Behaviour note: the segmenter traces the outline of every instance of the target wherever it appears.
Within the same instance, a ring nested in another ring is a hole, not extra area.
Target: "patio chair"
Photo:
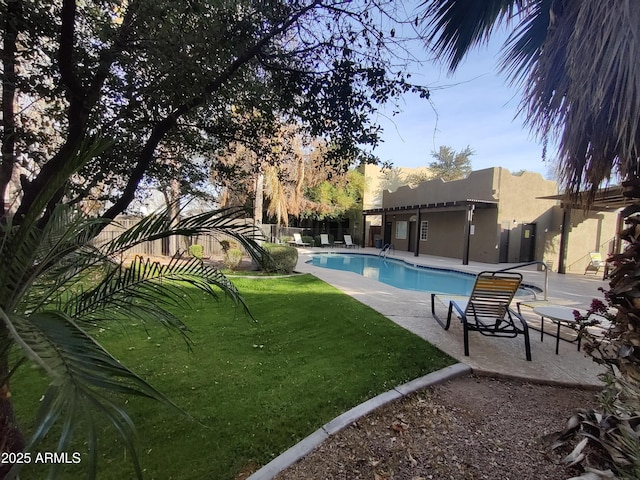
[[[327,246],[331,246],[331,243],[329,242],[329,238],[328,234],[322,234],[320,235],[321,239],[321,245],[322,247]]]
[[[347,235],[344,235],[344,239],[345,247],[350,248],[360,246],[358,245],[353,243],[351,235]]]
[[[603,261],[600,252],[589,252],[590,261],[586,268],[584,274],[586,275],[591,270],[596,276],[600,269],[605,266],[605,262]]]
[[[469,331],[476,331],[486,336],[505,337],[511,338],[524,334],[526,359],[531,362],[531,355],[528,325],[522,316],[509,307],[522,281],[522,275],[514,272],[490,272],[486,271],[478,274],[472,291],[469,297],[440,295],[436,294],[431,294],[431,306],[433,317],[445,330],[449,329],[453,312],[462,320],[464,340],[464,355],[469,357],[469,346],[468,335]],[[436,314],[434,305],[436,298],[449,307],[446,322],[442,321]]]
[[[288,243],[293,246],[300,247],[307,247],[311,246],[309,243],[303,242],[302,238],[300,233],[294,233],[293,236],[294,236],[294,240],[289,242]]]

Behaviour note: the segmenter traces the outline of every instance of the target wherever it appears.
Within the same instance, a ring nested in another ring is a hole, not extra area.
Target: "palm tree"
[[[68,450],[74,425],[79,419],[84,422],[89,453],[89,472],[95,476],[98,456],[96,416],[103,415],[121,435],[139,478],[142,471],[137,459],[132,423],[122,403],[122,395],[139,395],[157,400],[177,409],[166,397],[109,354],[91,334],[104,324],[132,318],[147,322],[158,322],[188,339],[188,327],[168,308],[186,304],[195,290],[216,297],[222,293],[244,306],[242,299],[232,283],[217,270],[196,258],[183,260],[178,255],[165,265],[138,257],[125,266],[120,259],[127,250],[140,243],[179,235],[189,236],[222,232],[234,238],[256,260],[260,261],[262,250],[252,238],[253,228],[244,222],[245,211],[237,209],[218,210],[176,220],[172,208],[147,217],[115,239],[102,244],[97,243],[97,234],[111,221],[92,218],[67,205],[59,204],[48,216],[31,210],[18,225],[9,218],[0,224],[0,391],[0,447],[3,452],[31,451],[55,425],[59,426],[60,437],[56,447],[61,452]],[[25,440],[13,414],[10,390],[11,378],[20,367],[30,362],[36,364],[46,372],[51,382],[43,397],[32,438]],[[0,478],[17,474],[19,465],[2,464]],[[63,179],[52,178],[49,194],[54,195]],[[89,159],[97,150],[88,147],[81,156]],[[45,205],[51,200],[44,195],[39,205]]]
[[[521,111],[531,129],[545,140],[557,142],[560,179],[567,193],[577,196],[580,191],[587,191],[583,199],[589,205],[599,187],[616,175],[622,179],[628,197],[640,199],[640,63],[637,56],[640,51],[640,11],[634,3],[623,0],[431,0],[423,3],[425,36],[428,46],[454,70],[470,48],[487,41],[496,28],[505,26],[512,31],[504,46],[501,67],[523,90]],[[640,391],[640,279],[640,231],[640,203],[623,210],[629,228],[620,234],[629,244],[623,253],[612,257],[611,288],[606,297],[616,310],[614,329],[610,339],[611,353],[602,360],[623,374],[614,388],[618,398],[626,396],[627,405],[615,404],[616,413],[625,408],[637,415],[640,411],[639,405],[628,401]],[[640,472],[640,457],[630,455],[632,465]],[[630,443],[638,452],[640,441],[637,431]]]

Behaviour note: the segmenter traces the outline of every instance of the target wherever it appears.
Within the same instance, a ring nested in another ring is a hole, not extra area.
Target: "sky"
[[[476,170],[498,166],[508,168],[512,173],[521,170],[535,171],[548,178],[551,170],[548,162],[542,162],[542,146],[523,124],[523,117],[516,117],[522,93],[515,87],[510,87],[506,74],[499,73],[499,55],[504,36],[500,36],[491,40],[489,45],[474,49],[458,68],[452,77],[445,67],[434,63],[427,63],[412,74],[411,81],[430,87],[432,104],[416,95],[406,95],[400,105],[401,113],[391,117],[391,109],[384,111],[376,120],[384,127],[383,143],[373,151],[382,161],[389,161],[397,167],[411,167],[426,166],[434,160],[431,156],[431,151],[437,151],[442,144],[459,151],[468,146],[476,153],[471,157],[472,169]]]

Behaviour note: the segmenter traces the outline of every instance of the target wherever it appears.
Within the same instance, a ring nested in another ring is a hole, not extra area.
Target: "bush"
[[[188,252],[189,256],[201,259],[203,258],[204,249],[202,245],[194,244],[190,246],[189,245]]]
[[[235,248],[231,248],[226,252],[225,257],[225,265],[228,269],[233,270],[237,269],[242,261],[243,256],[243,252],[239,249]]]
[[[227,240],[222,240],[219,242],[222,249],[225,254],[231,249],[233,248],[237,248],[237,244],[235,242]]]
[[[292,273],[298,261],[298,252],[295,247],[265,243],[263,247],[269,255],[263,258],[263,268],[265,272],[272,273]]]
[[[307,243],[311,246],[314,246],[314,238],[311,236],[301,236],[303,243]]]

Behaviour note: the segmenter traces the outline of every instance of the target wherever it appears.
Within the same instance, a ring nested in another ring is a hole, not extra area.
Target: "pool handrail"
[[[383,256],[385,260],[387,257],[388,252],[393,249],[395,253],[395,248],[393,244],[387,243],[389,244],[385,244],[382,249],[378,255],[378,257]]]
[[[503,272],[520,268],[533,265],[542,265],[544,269],[545,274],[544,283],[544,291],[543,289],[544,297],[545,302],[549,299],[547,297],[548,287],[548,276],[549,266],[545,262],[541,261],[531,261],[502,269],[497,271]]]

